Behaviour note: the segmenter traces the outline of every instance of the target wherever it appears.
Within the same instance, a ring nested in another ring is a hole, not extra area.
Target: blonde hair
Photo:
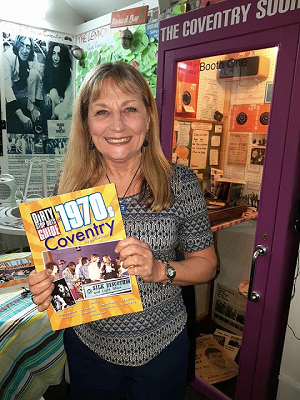
[[[172,169],[161,148],[159,134],[159,125],[156,104],[150,88],[148,84],[139,71],[129,64],[122,62],[115,62],[100,65],[91,70],[85,77],[74,105],[70,136],[64,161],[63,168],[58,189],[58,195],[86,188],[92,186],[105,175],[105,169],[102,160],[102,154],[96,149],[90,150],[90,143],[91,139],[88,124],[88,115],[89,105],[99,97],[103,83],[106,79],[112,79],[116,86],[126,93],[134,91],[140,95],[150,118],[149,130],[146,135],[148,146],[142,148],[141,169],[143,176],[140,198],[147,207],[154,211],[158,212],[169,207],[173,202],[173,195],[170,183],[170,177]],[[151,190],[146,195],[147,184]]]

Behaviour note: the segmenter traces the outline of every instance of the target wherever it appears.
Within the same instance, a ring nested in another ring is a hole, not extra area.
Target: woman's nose
[[[124,121],[124,117],[123,117],[121,112],[115,112],[111,114],[110,119],[110,127],[109,125],[110,130],[118,132],[121,132],[125,130],[126,129],[126,125]]]

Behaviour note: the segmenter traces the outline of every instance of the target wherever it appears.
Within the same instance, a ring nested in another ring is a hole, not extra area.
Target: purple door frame
[[[258,221],[256,230],[255,245],[262,244],[268,249],[266,256],[258,258],[255,276],[254,290],[262,296],[259,303],[248,302],[247,307],[236,395],[236,400],[263,400],[276,398],[277,381],[286,327],[299,238],[294,229],[294,207],[299,198],[300,181],[299,124],[297,117],[300,107],[300,96],[294,88],[300,87],[300,67],[297,61],[297,50],[299,38],[300,9],[260,19],[256,18],[256,2],[252,2],[249,10],[247,20],[238,26],[229,26],[183,38],[183,26],[187,26],[186,21],[198,20],[216,13],[242,6],[244,2],[232,0],[166,20],[161,21],[158,64],[157,104],[161,121],[161,141],[166,156],[170,159],[171,153],[175,98],[176,67],[178,61],[275,46],[279,46],[272,100]],[[210,399],[227,399],[223,394],[211,386],[196,378],[193,384],[202,393]],[[167,28],[170,40],[161,40],[166,38]]]

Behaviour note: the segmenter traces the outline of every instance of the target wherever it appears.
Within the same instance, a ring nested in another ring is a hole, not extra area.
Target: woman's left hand
[[[165,269],[160,261],[155,259],[152,252],[147,244],[133,237],[129,237],[120,241],[116,247],[115,251],[120,254],[120,258],[123,263],[123,268],[128,268],[128,273],[131,275],[138,275],[146,282],[160,282],[163,280],[165,273]]]

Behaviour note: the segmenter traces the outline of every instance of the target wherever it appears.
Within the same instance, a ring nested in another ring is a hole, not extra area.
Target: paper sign
[[[70,131],[71,127],[71,120],[49,120],[47,121],[48,131],[48,137],[52,139],[56,139],[69,138]]]
[[[218,155],[219,153],[217,149],[210,149],[210,155],[209,164],[212,165],[218,165]]]
[[[195,130],[194,132],[193,130],[192,146],[191,153],[190,168],[193,169],[205,169],[206,167],[207,157],[208,141],[209,133],[206,131],[199,130]]]
[[[190,123],[187,123],[187,124],[179,122],[179,126],[177,138],[177,145],[180,146],[185,146],[189,145],[190,135],[189,136],[190,130]]]
[[[246,164],[247,159],[248,139],[248,134],[231,134],[229,139],[228,154],[228,165],[234,165],[245,166]]]
[[[192,129],[195,130],[205,130],[210,131],[212,128],[212,124],[210,123],[194,122],[192,124]]]
[[[177,164],[179,164],[183,165],[188,166],[188,159],[177,158]]]
[[[189,153],[189,149],[186,147],[182,146],[178,146],[176,149],[176,153],[179,158],[187,159],[186,158],[188,157]]]
[[[216,146],[220,146],[220,136],[212,136],[211,139],[211,146],[218,147]]]

